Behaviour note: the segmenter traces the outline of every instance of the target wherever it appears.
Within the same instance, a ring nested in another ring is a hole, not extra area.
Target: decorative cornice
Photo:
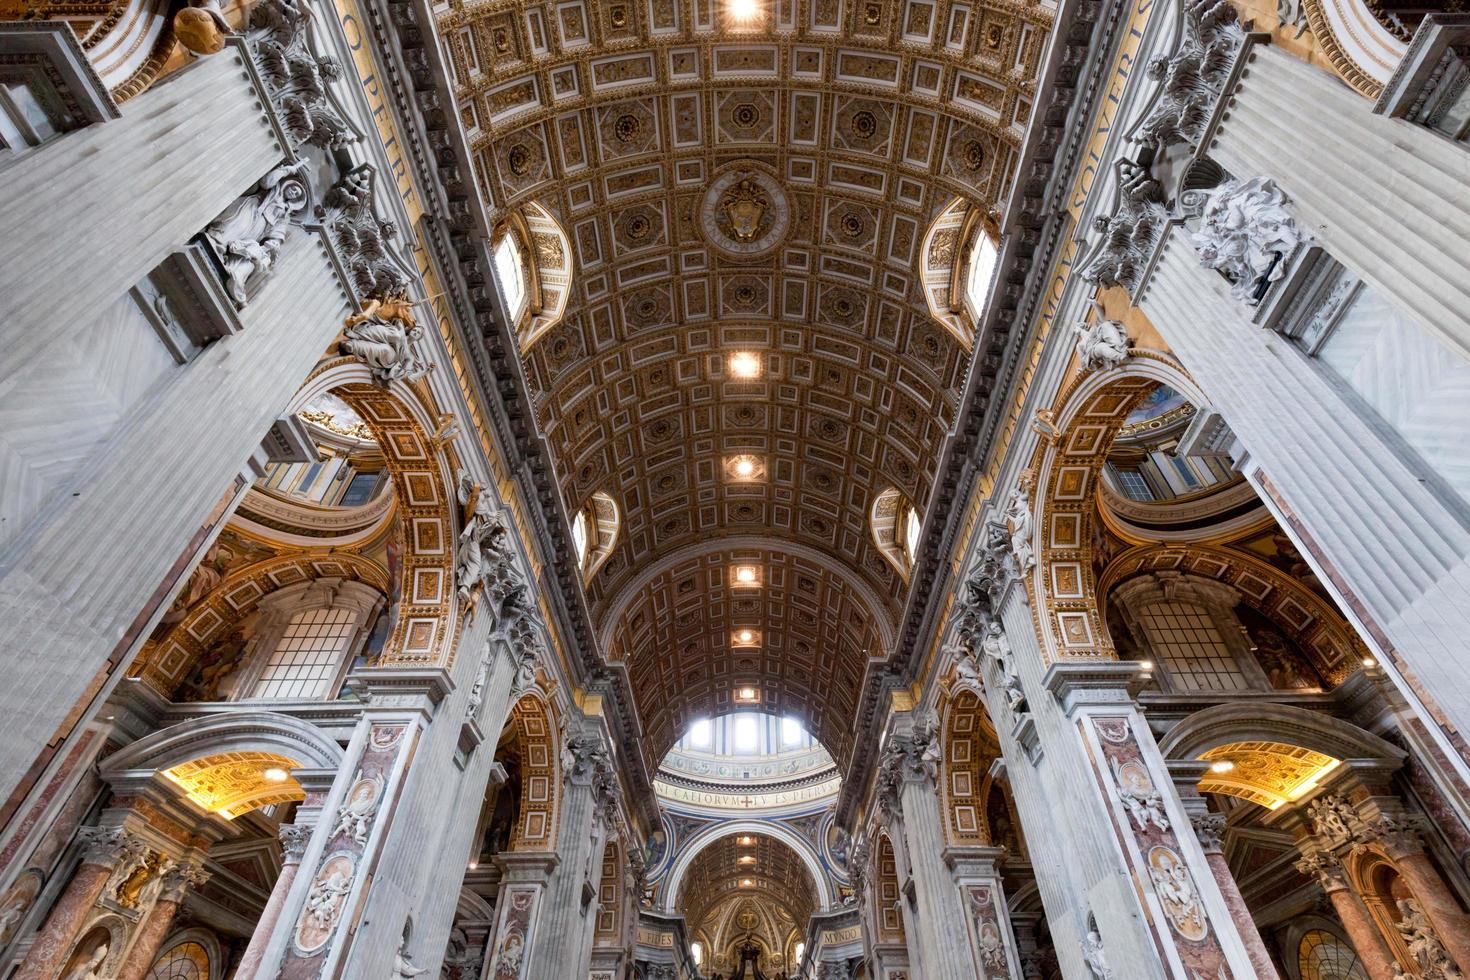
[[[408,132],[415,158],[437,205],[425,219],[426,234],[447,284],[446,298],[454,310],[491,424],[493,440],[530,507],[527,512],[536,530],[546,576],[545,589],[561,622],[575,679],[590,692],[601,695],[610,730],[619,744],[634,795],[648,824],[657,825],[657,810],[648,762],[643,758],[627,670],[607,665],[598,647],[576,563],[556,558],[575,553],[552,462],[538,427],[513,328],[504,315],[492,272],[490,253],[492,235],[474,181],[474,172],[441,52],[434,42],[433,14],[424,0],[377,0],[366,4],[376,44],[383,52],[394,105]],[[387,20],[380,14],[379,2],[386,6]]]
[[[923,641],[944,605],[950,556],[961,541],[966,510],[1003,417],[1003,395],[1017,370],[1028,334],[1044,299],[1045,284],[1070,222],[1060,202],[1080,163],[1085,127],[1068,127],[1070,119],[1090,117],[1106,75],[1105,59],[1098,53],[1112,50],[1126,20],[1117,0],[1071,0],[1060,7],[1054,31],[1055,42],[1036,91],[1049,93],[1051,101],[1034,107],[1031,128],[1021,152],[991,298],[977,331],[970,369],[959,412],[935,480],[934,498],[910,581],[909,597],[901,623],[897,645],[885,665],[868,673],[857,723],[858,738],[838,808],[838,822],[850,827],[871,773],[873,738],[885,692],[910,683],[922,665]]]

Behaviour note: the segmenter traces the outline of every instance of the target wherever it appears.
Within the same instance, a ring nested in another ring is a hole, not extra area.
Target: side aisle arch
[[[460,617],[454,581],[456,526],[451,462],[430,436],[433,414],[422,405],[419,397],[396,381],[390,390],[373,383],[366,367],[355,361],[338,361],[323,363],[298,393],[291,410],[300,411],[318,395],[330,392],[345,401],[368,425],[384,456],[400,509],[402,537],[398,602],[391,608],[392,626],[380,665],[446,666],[452,663],[459,631],[456,627]]]
[[[1121,427],[1138,402],[1158,384],[1168,385],[1198,406],[1209,402],[1172,358],[1152,351],[1135,351],[1122,369],[1087,374],[1073,380],[1054,401],[1058,434],[1039,446],[1034,491],[1037,562],[1027,582],[1045,661],[1115,659],[1116,654],[1101,617],[1094,561],[1098,485],[1106,455]]]

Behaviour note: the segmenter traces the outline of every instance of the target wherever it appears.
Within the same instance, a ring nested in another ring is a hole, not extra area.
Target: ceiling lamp
[[[760,356],[756,353],[748,351],[739,351],[731,354],[729,360],[729,372],[735,379],[750,380],[759,378],[762,373],[762,364]]]
[[[739,843],[743,846],[751,846],[754,842],[754,838],[747,835],[739,838]]]
[[[751,687],[741,687],[735,693],[735,701],[738,703],[751,704],[759,702],[760,698],[758,689]]]
[[[757,863],[756,857],[752,855],[744,855],[738,859],[738,863],[744,865],[753,865]]]
[[[752,879],[747,878],[741,880],[741,887],[748,888],[753,887],[754,883]]]
[[[284,769],[277,767],[272,767],[263,770],[261,775],[266,781],[278,783],[286,781],[289,777],[288,772]]]
[[[732,642],[734,646],[741,647],[754,647],[759,645],[761,639],[761,635],[759,631],[748,628],[741,628],[734,631],[732,635]]]
[[[1231,772],[1235,767],[1235,763],[1227,759],[1221,759],[1212,763],[1210,767],[1210,771],[1217,774],[1222,774]]]
[[[751,586],[759,584],[759,574],[758,569],[754,566],[736,566],[734,570],[734,580],[736,585],[741,586]]]
[[[756,20],[761,14],[761,7],[760,0],[726,0],[726,11],[731,20],[740,24],[749,24]]]

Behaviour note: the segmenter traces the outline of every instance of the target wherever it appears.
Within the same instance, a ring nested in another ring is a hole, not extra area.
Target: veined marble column
[[[120,827],[87,827],[78,831],[78,839],[85,846],[82,861],[36,937],[13,980],[52,980],[57,977],[91,910],[118,866],[126,860],[134,860],[148,848],[141,839]]]
[[[971,947],[976,950],[981,980],[1018,980],[1023,976],[1018,944],[1013,931],[998,865],[1005,856],[1005,849],[1000,847],[951,847],[945,851],[945,859],[952,869],[958,887],[968,905],[970,925],[973,931]]]
[[[1205,799],[1198,792],[1198,783],[1209,767],[1209,762],[1191,762],[1169,761],[1168,767],[1182,805],[1188,815],[1196,837],[1208,861],[1216,882],[1250,956],[1259,980],[1278,980],[1278,973],[1223,852],[1222,837],[1226,823],[1226,816],[1209,812]]]
[[[235,980],[251,980],[255,977],[272,935],[276,928],[294,882],[313,829],[312,825],[294,824],[282,825],[279,829],[283,865],[235,974]]]
[[[887,738],[879,776],[879,793],[900,816],[891,826],[901,830],[903,851],[912,885],[915,910],[907,932],[911,954],[926,980],[972,980],[985,975],[976,960],[976,947],[971,938],[965,901],[944,858],[945,840],[936,784],[939,744],[932,719],[905,719]]]
[[[1470,919],[1460,909],[1458,902],[1424,850],[1422,840],[1416,830],[1401,821],[1386,818],[1368,828],[1367,839],[1376,840],[1383,848],[1420,904],[1435,932],[1449,954],[1463,971],[1470,971]]]
[[[1335,857],[1326,850],[1311,850],[1295,865],[1304,875],[1315,878],[1331,901],[1352,945],[1371,980],[1394,980],[1398,973],[1398,966],[1395,958],[1365,906],[1348,884],[1345,872]]]
[[[153,963],[187,890],[200,887],[210,878],[202,868],[202,855],[195,854],[181,861],[164,873],[162,890],[138,926],[124,961],[116,973],[116,980],[143,980]]]

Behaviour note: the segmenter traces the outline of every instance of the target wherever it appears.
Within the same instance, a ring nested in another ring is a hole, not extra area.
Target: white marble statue
[[[304,177],[307,160],[275,168],[262,179],[254,192],[239,199],[206,227],[204,234],[224,267],[227,291],[236,304],[243,307],[248,300],[247,285],[252,278],[269,271],[283,243],[292,220],[306,211],[310,197]]]
[[[394,970],[390,980],[409,980],[427,973],[427,968],[419,967],[413,964],[411,956],[407,950],[407,940],[405,939],[396,953],[394,963]]]
[[[1018,572],[1024,576],[1035,566],[1036,560],[1032,544],[1033,526],[1029,496],[1025,487],[1018,485],[1011,496],[1006,513],[1007,524],[1010,535],[1011,551],[1016,561]]]
[[[104,943],[95,950],[89,959],[80,964],[67,974],[64,980],[101,980],[100,968],[109,951],[109,946]]]
[[[1103,943],[1097,929],[1090,929],[1083,940],[1082,949],[1084,959],[1094,980],[1112,980],[1113,975],[1107,964]]]
[[[1096,320],[1089,324],[1085,319],[1073,325],[1076,336],[1076,352],[1085,371],[1109,370],[1120,366],[1129,356],[1132,344],[1122,323],[1106,317],[1101,303],[1094,302],[1093,306],[1097,315]]]
[[[1441,942],[1420,903],[1411,897],[1396,900],[1401,920],[1395,924],[1411,955],[1422,969],[1422,976],[1447,980],[1462,980],[1463,975]]]
[[[484,537],[493,518],[493,503],[479,484],[474,484],[466,471],[460,470],[458,478],[457,498],[463,510],[463,527],[459,535],[456,556],[456,575],[460,600],[467,602],[473,597],[485,574]]]

